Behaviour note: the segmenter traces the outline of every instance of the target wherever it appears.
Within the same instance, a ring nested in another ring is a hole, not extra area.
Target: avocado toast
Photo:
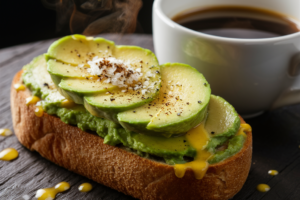
[[[158,98],[169,99],[165,95],[166,91],[176,94],[176,83],[178,87],[177,95],[180,91],[181,84],[171,79],[164,79],[164,69],[169,74],[176,69],[180,71],[194,72],[191,67],[181,64],[166,64],[160,67],[161,81],[161,88],[151,101],[135,107],[123,108],[117,111],[104,110],[108,114],[99,116],[99,109],[102,113],[103,107],[91,106],[97,107],[96,113],[90,112],[85,103],[77,104],[59,93],[59,82],[51,79],[47,71],[46,60],[53,62],[48,56],[41,55],[28,65],[24,67],[23,80],[31,93],[43,99],[39,104],[45,112],[43,117],[38,117],[36,121],[42,121],[34,130],[40,129],[48,123],[61,128],[52,128],[36,135],[27,140],[20,136],[24,130],[19,127],[23,125],[16,125],[17,134],[21,143],[31,150],[36,150],[48,159],[71,170],[130,195],[143,199],[175,199],[176,192],[168,195],[161,193],[161,189],[154,183],[145,189],[146,185],[163,178],[158,184],[163,184],[164,180],[179,184],[175,188],[179,187],[186,188],[182,183],[197,184],[189,187],[189,194],[184,194],[187,199],[196,193],[190,191],[206,183],[212,173],[222,173],[221,165],[228,162],[235,166],[236,156],[244,156],[246,160],[242,164],[245,169],[235,169],[243,175],[237,186],[231,191],[222,190],[209,195],[223,194],[222,198],[228,198],[235,194],[241,187],[247,176],[249,170],[251,158],[251,134],[248,130],[247,134],[239,133],[240,127],[240,119],[231,105],[222,98],[210,95],[209,85],[204,78],[200,78],[201,83],[207,91],[202,99],[195,102],[179,97],[173,104],[179,104],[181,111],[170,117],[174,121],[167,126],[157,125],[152,128],[147,127],[168,107]],[[187,165],[185,174],[180,178],[174,174],[174,167],[183,168],[186,163],[190,163],[201,153],[210,155],[203,162],[213,164],[205,169],[200,180],[196,179],[194,175],[193,167]],[[196,149],[190,137],[193,133],[189,130],[201,129],[206,131],[207,140],[201,149]],[[118,156],[104,165],[97,161],[95,164],[86,164],[91,171],[77,170],[81,168],[78,163],[81,159],[85,162],[90,162],[88,158],[95,157],[103,162],[106,158],[113,156]],[[31,117],[23,118],[23,122],[36,117],[32,111],[34,104],[20,108]],[[74,144],[84,142],[84,138],[78,139],[83,134],[94,141],[83,144],[89,148],[79,147]],[[200,110],[194,114],[183,115],[187,108],[195,103],[198,107],[190,111]],[[71,156],[80,156],[75,159],[64,157],[64,153],[70,153],[70,147],[75,149]],[[29,90],[17,92],[12,90],[12,95],[29,95]],[[138,113],[146,113],[145,109],[154,110],[150,117],[144,117]],[[12,97],[13,105],[22,106],[22,97],[19,101]],[[123,171],[116,166],[133,168],[137,172],[128,170]],[[94,132],[87,133],[66,124],[77,125],[81,130]],[[50,146],[59,151],[53,154],[49,150]],[[182,126],[183,131],[189,134],[182,134],[182,130],[173,131],[172,126],[175,130]],[[154,188],[157,196],[151,196],[150,190]],[[110,152],[104,155],[94,148]],[[65,126],[71,129],[72,135],[68,130],[60,131]],[[105,175],[109,180],[102,180],[105,172],[110,173]],[[38,78],[41,74],[46,74],[43,79]],[[156,100],[158,106],[151,109]],[[134,176],[135,180],[127,180],[130,176]],[[207,195],[212,189],[205,188]],[[219,125],[225,118],[227,123]],[[215,166],[221,168],[216,171],[213,170]],[[91,153],[92,149],[100,154]],[[19,81],[19,77],[15,78],[15,83]],[[185,94],[191,94],[185,88]],[[200,123],[201,125],[194,129],[192,128]],[[141,130],[142,134],[133,130]],[[85,92],[82,98],[87,98]],[[125,158],[118,158],[123,154]],[[92,168],[101,170],[96,172]],[[142,185],[136,187],[134,183]],[[13,108],[13,113],[18,111]],[[175,85],[171,91],[171,85]],[[111,147],[115,144],[119,147]],[[148,180],[142,180],[146,176]],[[68,141],[71,136],[72,142]],[[82,156],[81,151],[86,153]],[[229,181],[229,185],[234,183]],[[183,127],[187,124],[188,128]],[[60,140],[64,141],[66,146]],[[146,163],[150,165],[145,167]],[[56,132],[60,132],[61,136]],[[32,142],[36,140],[40,142]],[[118,184],[114,184],[117,180]]]

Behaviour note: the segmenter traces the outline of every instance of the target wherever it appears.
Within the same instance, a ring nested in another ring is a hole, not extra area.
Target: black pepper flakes
[[[48,83],[44,83],[43,85],[48,88],[49,88],[49,84]]]
[[[185,103],[188,105],[189,105],[189,102]]]
[[[215,132],[211,132],[211,134],[215,134]]]
[[[136,113],[136,111],[133,111],[133,113]]]
[[[203,101],[198,101],[199,104],[203,103],[201,102]]]
[[[110,98],[110,101],[114,101],[115,99],[114,98]]]
[[[207,86],[207,83],[204,83],[204,86]]]

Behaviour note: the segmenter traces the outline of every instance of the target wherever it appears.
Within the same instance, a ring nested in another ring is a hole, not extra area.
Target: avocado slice
[[[105,116],[110,119],[115,119],[115,113],[141,106],[155,99],[159,92],[160,84],[160,68],[156,56],[149,50],[133,46],[116,46],[113,42],[100,38],[91,38],[80,35],[74,35],[72,36],[67,36],[55,42],[49,47],[47,55],[45,57],[47,61],[48,71],[51,75],[53,81],[59,88],[61,94],[79,104],[84,104],[87,109],[96,116]]]
[[[222,136],[228,137],[233,136],[238,130],[240,126],[240,119],[238,114],[234,108],[234,107],[221,97],[213,95],[211,95],[211,96],[208,108],[208,115],[207,119],[205,123],[205,127],[206,131],[210,134],[211,137],[224,137]]]
[[[79,79],[69,78],[63,78],[65,79],[61,79],[61,81],[58,85],[61,90],[60,90],[64,95],[68,94],[70,97],[68,98],[74,101],[74,102],[79,104],[83,104],[83,96],[85,95],[97,93],[103,93],[114,89],[118,87],[107,83],[100,82],[94,79],[94,80]]]
[[[172,64],[168,63],[161,66],[162,86],[160,90],[159,97],[155,100],[137,109],[129,110],[118,114],[118,119],[123,127],[132,131],[149,134],[157,135],[162,135],[166,137],[169,137],[173,135],[185,133],[186,132],[200,123],[205,119],[211,92],[209,85],[202,74],[195,69],[188,65],[177,63]]]
[[[77,35],[66,36],[58,40],[51,44],[51,45],[48,49],[46,57],[45,57],[47,61],[52,58],[67,64],[76,65],[83,64],[88,66],[87,61],[92,60],[92,58],[96,56],[101,57],[112,55],[112,53],[115,48],[114,42],[103,39],[105,38],[100,38],[84,37],[86,36],[75,34]]]
[[[140,107],[132,109],[122,112],[118,113],[118,120],[121,125],[126,129],[137,133],[149,134],[150,135],[161,135],[161,133],[157,133],[153,131],[146,128],[152,117],[156,115],[160,110],[162,106],[161,96],[159,93],[159,96],[154,100]],[[160,93],[164,92],[161,88]]]

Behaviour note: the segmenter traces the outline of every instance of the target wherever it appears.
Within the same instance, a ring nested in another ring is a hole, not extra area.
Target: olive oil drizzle
[[[43,108],[41,107],[43,106],[36,106],[35,110],[34,111],[36,116],[38,117],[42,117],[44,112]]]
[[[194,172],[196,180],[197,179],[202,179],[205,174],[207,170],[209,165],[207,161],[212,155],[211,153],[205,150],[205,148],[209,140],[210,139],[208,134],[204,128],[204,123],[201,124],[195,128],[191,129],[186,135],[186,137],[190,144],[195,148],[197,152],[197,157],[196,155],[195,160],[184,164],[177,164],[174,166],[175,174],[178,178],[182,178],[183,177],[185,173],[187,168],[191,168]]]
[[[26,99],[26,104],[27,106],[32,104],[36,104],[39,100],[40,102],[40,98],[36,96],[31,96],[27,98]]]
[[[67,99],[61,102],[61,107],[66,108],[71,108],[76,106],[76,103],[70,100]]]
[[[78,190],[81,192],[88,192],[92,190],[93,188],[91,184],[89,183],[85,183],[81,184],[78,188]]]
[[[18,156],[19,155],[17,150],[13,148],[7,148],[3,150],[0,153],[0,160],[6,161],[10,161],[16,159]]]
[[[25,85],[21,84],[14,84],[14,89],[15,87],[16,91],[21,91],[26,89]]]
[[[70,188],[70,184],[66,182],[61,182],[59,183],[53,187],[49,188],[40,189],[36,192],[36,196],[37,200],[53,200],[57,194],[58,193],[66,191]]]
[[[205,129],[204,127],[204,123],[201,124],[195,128],[191,129],[186,135],[187,140],[188,140],[191,145],[191,146],[195,148],[197,152],[197,155],[193,161],[183,164],[177,164],[174,166],[175,174],[178,178],[182,178],[183,177],[185,173],[187,168],[191,168],[194,172],[196,180],[197,179],[202,179],[206,173],[207,169],[208,169],[209,165],[207,161],[213,154],[205,150],[205,148],[208,143],[210,139],[209,135]],[[248,137],[247,136],[245,132],[249,132],[252,131],[251,125],[244,123],[239,125],[241,126],[240,127],[236,135],[243,135],[244,137]]]
[[[247,136],[245,132],[251,132],[252,130],[251,126],[249,124],[243,123],[245,124],[241,124],[237,134],[235,135],[242,135],[246,137],[247,137]]]

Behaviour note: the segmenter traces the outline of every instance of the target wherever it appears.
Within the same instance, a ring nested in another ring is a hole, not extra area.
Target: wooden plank
[[[23,56],[24,56],[31,51],[36,48],[37,48],[45,42],[41,41],[39,42],[37,42],[29,44],[20,45],[7,48],[1,49],[0,50],[0,66],[2,66],[8,63],[8,62],[18,58],[18,57]]]
[[[251,199],[277,200],[278,199],[299,199],[300,193],[300,151],[299,147],[300,143],[300,105],[294,105],[272,111],[253,119],[247,120],[253,129],[253,164],[248,178],[242,190],[233,198],[234,200]],[[102,199],[106,200],[119,199],[134,199],[132,198],[88,179],[68,171],[44,159],[37,152],[31,152],[22,146],[18,141],[14,135],[10,137],[0,137],[0,150],[9,147],[16,148],[20,153],[19,158],[11,162],[0,161],[0,199],[32,199],[38,189],[53,186],[59,182],[66,181],[72,185],[70,191],[58,195],[56,199]],[[48,40],[36,43],[18,46],[0,50],[0,92],[0,128],[4,127],[12,129],[12,126],[9,101],[10,84],[15,73],[20,70],[23,66],[32,60],[32,58],[45,52],[53,40]],[[126,35],[122,36],[118,35],[105,34],[101,37],[115,41],[117,44],[132,45],[136,45],[153,50],[152,36],[148,35]],[[90,193],[79,193],[77,187],[84,182],[90,182],[95,187]],[[271,186],[271,190],[267,193],[261,193],[256,190],[256,186],[260,183],[266,183]],[[267,174],[269,169],[275,169],[279,171],[279,175],[273,177]]]

